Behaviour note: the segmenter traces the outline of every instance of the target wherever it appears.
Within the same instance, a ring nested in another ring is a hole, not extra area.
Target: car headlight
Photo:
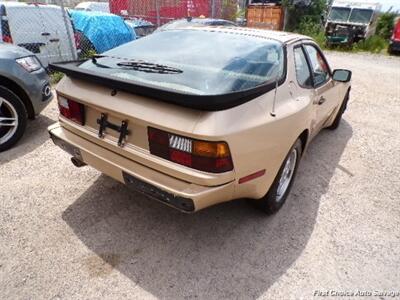
[[[28,72],[31,72],[36,71],[42,68],[42,66],[39,60],[34,56],[29,56],[25,57],[16,59],[16,62],[21,66]]]

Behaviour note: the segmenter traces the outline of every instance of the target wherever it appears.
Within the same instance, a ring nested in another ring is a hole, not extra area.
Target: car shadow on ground
[[[50,138],[46,127],[56,122],[55,121],[43,115],[39,115],[33,120],[29,120],[24,134],[17,144],[10,149],[6,151],[0,153],[0,166],[11,161],[27,154],[31,152],[41,145]]]
[[[93,253],[93,257],[83,257],[81,262],[83,271],[94,277],[104,277],[114,269],[127,276],[132,282],[158,298],[240,298],[244,295],[253,298],[260,296],[292,265],[301,254],[311,235],[316,221],[321,197],[326,191],[348,141],[352,135],[352,129],[349,123],[344,120],[336,131],[323,131],[311,144],[301,164],[292,192],[283,208],[275,216],[266,216],[242,200],[235,201],[215,206],[191,215],[181,213],[138,194],[131,192],[123,185],[103,175],[64,212],[62,217],[78,237]]]

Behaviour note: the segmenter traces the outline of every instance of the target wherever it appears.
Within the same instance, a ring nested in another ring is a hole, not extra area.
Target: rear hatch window
[[[199,95],[215,95],[236,92],[256,87],[275,78],[283,72],[283,52],[281,44],[276,41],[244,35],[220,33],[197,30],[174,30],[170,31],[159,32],[104,53],[104,57],[97,58],[95,62],[89,61],[79,67],[109,75],[113,77],[126,79],[183,93]]]
[[[114,90],[119,90],[195,109],[212,111],[227,109],[242,104],[268,92],[284,82],[286,78],[286,58],[285,49],[281,42],[238,30],[219,31],[215,29],[192,29],[164,31],[156,33],[113,49],[84,62],[80,61],[52,64],[51,68],[81,80],[90,81],[99,85],[106,86]]]

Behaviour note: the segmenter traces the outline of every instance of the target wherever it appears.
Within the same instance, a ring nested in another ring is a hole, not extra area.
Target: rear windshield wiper
[[[102,64],[97,61],[98,58],[102,58],[107,56],[98,55],[96,55],[92,57],[91,60],[93,64],[101,68],[112,68],[112,67]]]
[[[141,61],[123,61],[125,62],[121,62],[117,63],[117,66],[121,67],[135,70],[140,71],[152,73],[169,74],[176,74],[183,73],[183,71],[179,69],[159,64],[150,63]]]
[[[145,72],[149,73],[170,74],[179,74],[184,72],[179,69],[171,67],[165,65],[157,64],[142,61],[128,60],[126,61],[119,62],[115,64],[122,69],[126,69]],[[107,56],[97,55],[92,57],[92,63],[101,68],[115,69],[115,67],[109,66],[98,62],[97,58],[109,57]]]

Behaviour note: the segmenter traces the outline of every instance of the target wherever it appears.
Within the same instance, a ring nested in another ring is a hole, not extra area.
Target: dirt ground
[[[0,299],[151,299],[218,299],[225,298],[248,299],[308,299],[328,293],[336,299],[357,291],[366,293],[364,298],[391,299],[391,294],[375,297],[376,293],[400,292],[400,58],[375,55],[338,53],[330,52],[328,58],[333,67],[353,69],[353,88],[348,109],[338,130],[322,132],[312,143],[302,162],[291,194],[282,210],[274,216],[267,217],[241,200],[216,206],[192,215],[186,215],[130,191],[123,185],[88,167],[78,169],[71,164],[69,157],[49,140],[46,128],[57,119],[57,109],[54,101],[35,121],[30,122],[26,134],[16,148],[0,155]]]

